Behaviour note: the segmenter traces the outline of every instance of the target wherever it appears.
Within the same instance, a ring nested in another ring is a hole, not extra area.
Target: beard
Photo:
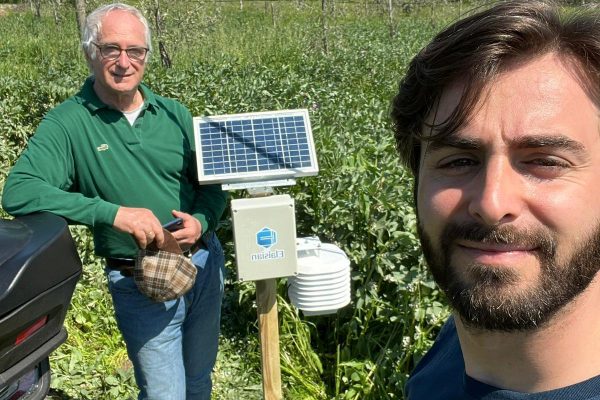
[[[468,327],[497,331],[509,332],[534,330],[549,322],[553,316],[587,288],[600,268],[600,223],[596,224],[591,235],[569,254],[563,264],[557,261],[557,240],[549,230],[541,229],[527,231],[519,230],[511,226],[499,226],[489,227],[474,223],[462,224],[450,223],[444,228],[440,238],[440,250],[435,248],[431,237],[426,234],[420,222],[418,228],[424,254],[434,279],[446,295],[451,306],[456,310],[464,324]],[[467,265],[453,265],[451,260],[456,241],[460,239],[488,244],[512,244],[534,249],[540,266],[539,276],[533,284],[526,288],[518,288],[520,281],[517,266],[493,266],[477,263],[471,263]]]

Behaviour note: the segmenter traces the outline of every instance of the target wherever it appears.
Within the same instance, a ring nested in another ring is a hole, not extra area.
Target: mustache
[[[475,222],[462,223],[450,222],[445,227],[442,233],[442,247],[448,249],[458,240],[463,240],[488,244],[518,245],[518,246],[534,248],[545,256],[551,256],[555,254],[556,246],[556,241],[552,234],[548,231],[543,229],[522,229],[509,225],[486,226]]]

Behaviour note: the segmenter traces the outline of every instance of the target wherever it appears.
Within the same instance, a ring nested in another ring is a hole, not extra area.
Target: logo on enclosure
[[[265,227],[256,233],[256,242],[258,246],[262,248],[262,252],[254,253],[250,254],[250,258],[252,262],[258,262],[274,260],[285,259],[285,251],[280,249],[273,249],[272,247],[277,243],[278,239],[278,235],[276,231],[267,227]]]
[[[267,227],[265,227],[256,233],[256,241],[257,245],[265,249],[269,249],[269,248],[277,243],[277,232]]]

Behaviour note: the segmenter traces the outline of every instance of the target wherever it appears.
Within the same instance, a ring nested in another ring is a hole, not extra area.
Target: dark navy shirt
[[[574,385],[549,391],[536,393],[523,393],[500,389],[477,381],[466,375],[463,357],[454,321],[452,316],[444,325],[430,351],[426,354],[413,371],[406,385],[407,400],[600,400],[600,375]]]

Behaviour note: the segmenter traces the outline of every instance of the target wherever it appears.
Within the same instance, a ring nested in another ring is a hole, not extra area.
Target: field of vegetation
[[[179,99],[197,116],[283,109],[308,108],[320,165],[319,176],[300,179],[296,186],[278,190],[296,198],[297,236],[317,235],[322,241],[338,244],[352,261],[352,303],[333,316],[305,317],[288,302],[284,278],[278,282],[282,375],[284,399],[403,399],[403,386],[410,370],[429,347],[448,311],[423,264],[416,234],[410,175],[401,168],[395,153],[388,106],[409,60],[434,33],[474,4],[466,1],[437,1],[393,2],[393,12],[386,8],[388,2],[246,1],[224,2],[143,0],[131,2],[153,15],[161,15],[161,35],[154,38],[156,49],[160,38],[173,64],[165,68],[158,51],[154,53],[144,81],[156,92]],[[79,48],[74,6],[68,1],[41,1],[40,16],[25,3],[0,18],[0,185],[45,112],[77,91],[89,71]],[[70,339],[51,356],[53,397],[57,399],[130,399],[135,392],[133,374],[113,317],[101,260],[95,257],[87,228],[72,227],[85,268],[66,321]],[[261,399],[262,391],[254,283],[236,282],[230,224],[226,215],[219,233],[228,254],[229,275],[223,313],[221,346],[214,378],[214,399]],[[100,3],[88,0],[88,12]]]

